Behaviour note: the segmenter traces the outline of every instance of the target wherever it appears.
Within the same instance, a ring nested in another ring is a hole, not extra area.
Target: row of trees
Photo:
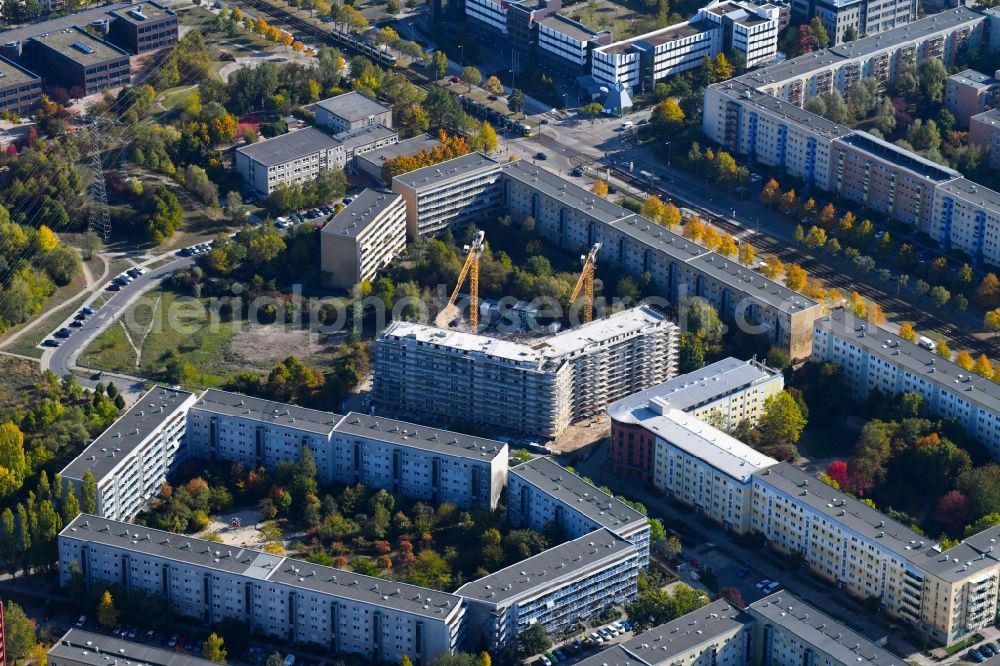
[[[476,149],[467,142],[465,138],[458,134],[448,135],[444,130],[440,130],[437,137],[442,144],[429,150],[424,149],[412,155],[400,155],[394,158],[385,159],[382,169],[382,180],[390,183],[393,177],[422,167],[429,166],[464,155]],[[496,148],[496,137],[488,123],[483,122],[492,134],[492,150]]]

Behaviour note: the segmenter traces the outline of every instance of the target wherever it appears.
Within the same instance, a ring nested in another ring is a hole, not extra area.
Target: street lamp
[[[562,94],[563,102],[563,109],[565,110],[567,107],[567,99],[568,93],[564,93]]]
[[[460,69],[464,67],[464,45],[459,44],[461,45],[458,45],[458,49],[460,50]]]
[[[672,142],[668,141],[666,142],[667,154],[668,152],[667,158],[668,166],[671,166]]]

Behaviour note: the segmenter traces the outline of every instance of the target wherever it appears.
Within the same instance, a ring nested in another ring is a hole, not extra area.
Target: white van
[[[937,343],[925,336],[918,336],[918,345],[932,352],[936,352],[937,348]]]

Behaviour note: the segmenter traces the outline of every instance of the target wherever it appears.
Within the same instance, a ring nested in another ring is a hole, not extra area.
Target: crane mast
[[[467,253],[466,260],[458,277],[457,283],[445,310],[450,309],[454,304],[466,277],[469,276],[469,286],[470,296],[469,309],[470,331],[474,333],[478,331],[479,297],[478,293],[479,277],[479,260],[482,255],[485,235],[483,231],[479,231],[471,246],[467,245],[464,248]]]
[[[583,309],[583,322],[588,323],[592,321],[593,317],[594,293],[594,276],[596,265],[596,257],[602,245],[599,242],[594,244],[588,255],[581,255],[581,262],[583,266],[581,273],[570,298],[570,304],[572,305],[580,295],[582,290],[585,295],[585,299]]]

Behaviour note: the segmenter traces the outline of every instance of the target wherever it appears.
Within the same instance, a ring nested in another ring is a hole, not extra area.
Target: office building
[[[288,558],[82,514],[65,526],[58,539],[61,584],[66,585],[77,569],[90,589],[102,589],[110,584],[120,584],[127,593],[140,592],[165,596],[173,611],[207,626],[229,617],[246,625],[248,633],[268,636],[297,645],[317,645],[331,652],[356,654],[375,663],[398,662],[407,654],[416,666],[426,665],[439,655],[459,649],[466,606],[461,597],[394,581],[388,581]]]
[[[780,591],[750,604],[745,612],[752,618],[753,638],[750,658],[752,663],[776,666],[800,666],[806,663],[827,666],[857,666],[858,662],[878,666],[904,666],[907,662],[886,650],[817,608],[806,603],[787,592]]]
[[[753,623],[750,617],[724,599],[718,599],[694,611],[652,628],[614,646],[600,651],[578,662],[578,666],[748,666]]]
[[[130,60],[127,52],[79,28],[70,28],[65,30],[42,34],[30,38],[23,44],[22,61],[29,69],[40,74],[48,85],[57,85],[66,89],[75,98],[126,85],[130,82]]]
[[[391,186],[391,181],[383,180],[383,168],[386,161],[404,155],[413,156],[423,151],[430,152],[442,145],[441,141],[429,134],[423,134],[389,144],[370,152],[358,154],[353,161],[353,169],[379,182],[383,182],[387,186]]]
[[[994,459],[1000,459],[1000,385],[972,373],[933,352],[870,323],[858,320],[842,309],[816,321],[812,359],[816,362],[829,362],[841,366],[846,393],[856,400],[862,400],[875,388],[888,395],[910,392],[919,394],[930,413],[942,418],[954,419],[971,436],[979,440]]]
[[[350,412],[337,424],[333,437],[333,480],[345,484],[358,484],[385,489],[404,496],[437,504],[448,502],[463,508],[496,509],[507,479],[508,469],[508,446],[497,441],[390,419],[383,417]]]
[[[265,196],[270,194],[281,184],[288,186],[302,183],[314,179],[322,170],[342,166],[345,162],[343,144],[335,138],[313,127],[307,127],[241,147],[236,150],[236,168],[244,184],[258,194]]]
[[[329,276],[330,284],[341,289],[348,289],[363,281],[373,282],[380,271],[405,249],[406,235],[406,207],[401,195],[380,190],[366,189],[322,228],[320,236],[321,270]]]
[[[763,413],[765,400],[783,390],[783,374],[755,360],[745,361],[730,357],[609,404],[607,411],[611,421],[611,440],[608,457],[615,475],[640,479],[648,483],[653,482],[657,435],[648,425],[647,421],[659,419],[663,410],[679,410],[719,429],[730,431],[743,421],[755,424]]]
[[[651,415],[643,420],[643,425],[655,438],[655,450],[654,485],[673,499],[689,505],[736,534],[743,535],[750,533],[752,520],[752,498],[751,475],[774,465],[778,462],[733,437],[701,420],[669,406],[669,402],[661,398],[653,398],[648,405]]]
[[[128,666],[132,664],[144,666],[212,666],[214,662],[203,658],[172,650],[161,649],[140,643],[123,640],[103,634],[94,633],[71,627],[48,651],[48,664],[52,666],[107,666],[111,663],[118,662]]]
[[[632,544],[638,550],[641,567],[646,568],[649,558],[649,521],[644,515],[557,464],[549,458],[541,457],[510,468],[508,479],[508,519],[513,527],[527,527],[541,532],[553,523],[559,527],[566,538],[575,539],[604,528]]]
[[[373,398],[380,407],[443,422],[463,422],[500,427],[509,431],[555,437],[574,421],[598,413],[614,400],[672,377],[676,371],[677,327],[660,314],[647,307],[638,306],[528,344],[401,321],[393,322],[375,341]]]
[[[391,108],[361,93],[352,91],[316,102],[313,106],[316,116],[316,124],[334,133],[357,130],[367,127],[379,125],[392,128]]]
[[[613,606],[621,606],[635,599],[640,568],[640,556],[635,546],[603,528],[548,549],[543,552],[460,587],[455,593],[467,600],[467,641],[473,646],[480,640],[491,653],[498,653],[515,644],[518,636],[534,624],[539,624],[553,636],[573,623]]]
[[[993,110],[978,114],[971,118],[968,139],[969,143],[979,146],[985,159],[989,159],[992,168],[1000,168],[1000,109]]]
[[[818,303],[637,214],[595,195],[558,175],[523,160],[502,165],[503,206],[516,220],[531,216],[537,222],[534,231],[559,247],[574,252],[586,252],[599,241],[602,245],[597,261],[609,262],[635,277],[649,274],[663,297],[680,309],[693,297],[704,298],[718,311],[723,321],[740,325],[745,330],[766,335],[773,345],[786,350],[794,358],[808,358],[812,340],[812,322],[822,314]]]
[[[578,22],[558,14],[554,14],[537,22],[536,52],[540,63],[544,63],[546,67],[574,76],[588,70],[592,51],[597,47],[611,43],[611,32],[594,30]]]
[[[959,73],[950,75],[946,81],[945,98],[946,107],[954,116],[960,128],[968,128],[972,116],[997,108],[1000,104],[1000,82],[997,78],[971,69],[967,69]]]
[[[25,116],[31,114],[39,103],[41,95],[41,80],[39,76],[27,70],[8,59],[0,57],[0,111],[6,111],[19,116]]]
[[[97,490],[96,512],[100,515],[113,520],[131,520],[159,492],[162,485],[186,452],[184,446],[185,414],[195,400],[194,393],[155,386],[139,398],[136,403],[91,443],[61,471],[61,477],[71,483],[79,499],[86,472],[93,474]]]
[[[179,38],[177,16],[174,11],[152,0],[146,0],[145,2],[110,11],[112,19],[109,25],[108,40],[133,54],[143,54],[176,44]]]
[[[412,238],[438,234],[449,227],[457,227],[489,219],[498,212],[501,204],[498,189],[496,185],[500,172],[500,164],[481,153],[472,153],[434,165],[421,168],[393,177],[391,190],[401,195],[406,203],[408,236]]]

